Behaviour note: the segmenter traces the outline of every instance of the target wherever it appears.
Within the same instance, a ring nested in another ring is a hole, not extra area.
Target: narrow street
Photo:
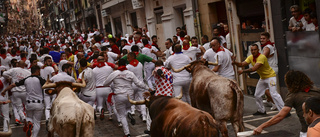
[[[262,134],[255,137],[298,137],[299,135],[300,124],[297,116],[294,109],[291,112],[292,115],[284,120],[278,124],[268,128],[267,127]],[[253,97],[245,96],[244,101],[245,101],[244,108],[244,119],[245,131],[249,131],[254,129],[262,123],[268,120],[272,117],[278,113],[278,111],[270,111],[270,107],[267,107],[267,115],[263,116],[253,116],[252,113],[256,112],[256,107],[255,102]],[[104,136],[113,137],[123,137],[123,129],[118,127],[118,123],[114,115],[112,122],[107,119],[108,114],[104,114],[106,115],[104,122],[99,119],[96,120],[95,133],[95,137],[100,137]],[[142,122],[142,120],[138,117],[138,113],[134,116],[136,120],[136,125],[133,126],[129,123],[131,135],[137,137],[148,137],[148,135],[144,134],[144,130],[146,130],[146,124]],[[13,132],[12,137],[22,137],[26,135],[22,130],[23,126],[15,127],[13,119],[11,121],[11,125]],[[41,130],[39,133],[39,137],[44,137],[48,134],[45,129],[45,120],[42,120],[41,125]],[[235,137],[231,123],[228,123],[228,129],[230,137]],[[0,125],[3,125],[1,120]],[[0,130],[2,130],[1,126]]]

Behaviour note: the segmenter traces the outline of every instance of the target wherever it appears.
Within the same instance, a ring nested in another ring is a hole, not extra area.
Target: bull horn
[[[186,65],[183,67],[179,69],[175,69],[172,67],[171,67],[174,73],[175,72],[177,73],[180,72],[186,68],[190,66],[191,66],[191,64],[187,64],[189,65]]]
[[[127,97],[130,103],[134,105],[140,105],[145,104],[146,101],[144,100],[137,101],[131,100],[128,94],[127,93]]]
[[[180,96],[176,96],[175,98],[180,100],[181,99],[183,95],[182,90],[179,95]]]
[[[209,62],[208,60],[208,65],[212,65],[217,66],[218,64],[218,54],[217,57],[215,64],[214,62]]]
[[[6,132],[0,132],[0,136],[3,137],[10,137],[12,135],[12,131],[11,127],[8,120],[7,122],[6,120],[8,127],[8,131]]]
[[[86,83],[84,79],[84,73],[83,73],[81,78],[82,82],[83,83],[72,83],[72,87],[79,87],[83,88],[86,87]]]
[[[50,83],[49,76],[48,74],[47,79],[45,83],[42,87],[42,89],[51,88],[55,88],[56,86],[56,84],[54,83]]]

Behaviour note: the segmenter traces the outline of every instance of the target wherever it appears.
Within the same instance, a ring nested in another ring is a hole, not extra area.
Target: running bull
[[[133,101],[128,97],[131,104],[139,105],[144,104],[148,107],[152,121],[150,131],[150,135],[153,137],[218,137],[218,127],[215,121],[209,113],[199,110],[182,101],[178,100],[182,98],[182,93],[177,97],[178,99],[173,98],[165,96],[151,96],[149,92],[144,93],[145,100],[137,101]]]
[[[179,72],[185,69],[192,74],[192,79],[189,90],[191,101],[192,106],[210,113],[217,122],[219,126],[222,136],[227,137],[228,135],[227,125],[227,121],[230,120],[234,129],[235,133],[240,132],[244,130],[243,119],[243,108],[244,104],[243,99],[243,94],[237,83],[233,80],[228,79],[220,76],[210,70],[207,66],[210,65],[217,65],[217,63],[200,61],[195,61],[181,68],[177,69],[172,68],[172,71]]]
[[[70,87],[84,87],[87,85],[82,77],[82,83],[62,82],[50,83],[48,79],[44,86],[43,84],[43,89],[50,88],[54,88],[57,95],[56,99],[53,101],[50,113],[51,115],[48,124],[48,136],[53,137],[55,132],[61,137],[94,137],[94,127],[95,123],[94,118],[94,109],[88,104],[79,99],[78,97]]]

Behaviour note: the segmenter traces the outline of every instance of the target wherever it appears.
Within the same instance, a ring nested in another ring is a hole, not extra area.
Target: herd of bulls
[[[215,137],[219,136],[219,130],[223,137],[228,137],[227,121],[231,122],[234,129],[235,133],[240,132],[244,130],[243,119],[243,109],[244,105],[243,98],[243,94],[237,83],[235,81],[219,76],[213,72],[207,67],[208,62],[199,61],[195,61],[182,68],[173,71],[181,71],[185,69],[191,73],[193,78],[189,90],[191,101],[191,106],[188,104],[175,98],[160,96],[151,96],[149,92],[144,93],[145,99],[140,101],[133,101],[128,97],[130,103],[138,105],[141,104],[146,104],[152,121],[150,131],[150,135],[153,137]],[[55,88],[57,92],[57,96],[52,105],[51,116],[48,126],[49,136],[53,136],[54,131],[61,137],[94,137],[94,127],[95,123],[94,116],[94,109],[89,105],[80,100],[74,92],[73,93],[72,87],[85,87],[85,82],[79,83],[62,82],[56,83],[50,83],[47,81],[43,88]]]

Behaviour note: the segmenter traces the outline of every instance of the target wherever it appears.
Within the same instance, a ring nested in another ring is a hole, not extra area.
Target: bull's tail
[[[231,80],[230,81],[230,86],[232,89],[232,90],[236,96],[236,104],[237,102],[235,110],[236,113],[234,113],[233,119],[230,120],[234,122],[232,123],[236,125],[233,125],[237,133],[238,132],[244,131],[243,116],[243,112],[244,104],[243,99],[244,99],[242,91],[235,81]]]

